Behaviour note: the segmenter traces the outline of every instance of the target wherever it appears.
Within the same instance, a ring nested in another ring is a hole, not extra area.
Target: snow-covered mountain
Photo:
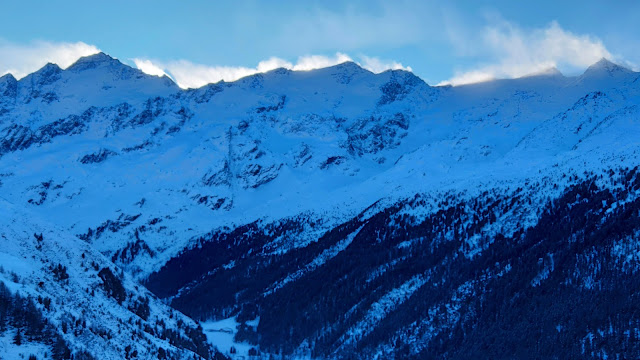
[[[137,297],[149,299],[155,321],[174,312],[145,290],[140,281],[167,304],[201,322],[233,318],[235,338],[266,354],[322,358],[455,357],[474,352],[495,358],[497,344],[479,344],[483,330],[509,327],[486,314],[535,319],[535,310],[518,302],[524,295],[545,304],[552,296],[581,304],[594,288],[603,297],[630,287],[622,279],[637,271],[635,237],[640,227],[633,209],[638,200],[636,187],[639,143],[640,74],[602,59],[577,77],[566,77],[554,69],[522,78],[455,87],[431,87],[410,72],[396,70],[374,74],[351,62],[313,71],[274,70],[229,83],[222,82],[190,90],[179,89],[170,79],[147,75],[102,53],[86,57],[64,70],[52,64],[18,81],[9,74],[0,78],[0,193],[7,231],[0,254],[16,267],[15,273],[27,280],[8,287],[24,295],[47,297],[69,304],[65,297],[99,287],[99,269],[113,269],[132,297],[117,305],[106,295],[86,306],[88,321],[109,310],[111,322],[148,338],[138,353],[151,354],[161,344],[178,356],[186,347],[169,348],[156,330],[146,335],[123,323]],[[588,324],[554,318],[540,330],[548,344],[562,345],[570,355],[599,357],[638,354],[629,339],[640,319],[615,320],[613,307]],[[54,262],[67,266],[73,290],[49,281],[44,288],[33,286]],[[127,343],[121,339],[114,346],[62,337],[95,355],[96,347],[107,347],[116,359]],[[65,252],[42,253],[33,233],[51,237]],[[67,304],[46,316],[57,327],[63,316],[76,316]],[[86,253],[101,268],[79,267],[76,255]],[[223,347],[213,335],[210,340],[229,356],[241,356]],[[497,304],[514,306],[514,313],[499,313]],[[605,226],[629,225],[602,235]],[[516,322],[509,331],[533,330]],[[626,343],[624,352],[611,339]],[[606,272],[608,285],[597,283]],[[508,338],[500,346],[512,350]]]
[[[202,328],[194,321],[157,300],[154,296],[87,243],[77,238],[55,224],[33,216],[27,209],[0,199],[0,207],[4,215],[1,220],[0,286],[0,356],[4,359],[17,359],[28,357],[62,359],[185,358],[225,358],[208,344]]]

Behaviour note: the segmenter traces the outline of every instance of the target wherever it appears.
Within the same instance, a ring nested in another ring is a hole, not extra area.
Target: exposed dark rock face
[[[386,105],[402,99],[413,90],[414,87],[424,83],[421,79],[411,73],[403,71],[392,71],[392,75],[389,81],[380,88],[382,95],[378,101],[378,105]]]
[[[347,148],[350,154],[358,156],[362,156],[365,154],[375,154],[383,150],[395,148],[400,145],[401,139],[408,134],[409,122],[403,113],[398,113],[389,118],[372,117],[360,120],[347,130],[348,135]]]
[[[97,153],[88,154],[82,157],[79,161],[84,164],[89,164],[100,163],[106,160],[110,157],[113,156],[117,155],[117,153],[108,149],[100,149]]]

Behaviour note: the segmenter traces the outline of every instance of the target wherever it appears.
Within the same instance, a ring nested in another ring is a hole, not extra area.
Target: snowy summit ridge
[[[452,87],[432,87],[409,71],[391,70],[375,74],[352,62],[310,71],[276,70],[193,89],[182,90],[169,78],[148,75],[101,52],[81,59],[64,70],[52,63],[17,81],[10,73],[0,78],[0,206],[6,213],[0,233],[0,257],[8,264],[0,276],[12,296],[32,299],[37,312],[60,328],[73,325],[73,331],[50,330],[70,352],[100,355],[98,343],[110,358],[171,355],[177,358],[234,356],[279,354],[291,358],[373,358],[437,356],[453,358],[484,349],[487,359],[497,356],[480,334],[502,334],[503,329],[534,331],[523,322],[499,323],[499,319],[531,319],[543,316],[518,301],[524,293],[547,305],[550,293],[559,299],[544,334],[562,334],[556,325],[571,333],[554,344],[578,358],[582,349],[611,352],[604,332],[561,317],[585,289],[622,290],[621,282],[598,283],[602,276],[620,279],[635,267],[634,246],[633,208],[638,201],[637,176],[640,124],[638,73],[602,59],[577,77],[564,76],[555,68],[526,77]],[[196,320],[211,324],[234,324],[235,340],[247,355],[223,349],[212,335],[208,346]],[[28,354],[9,340],[23,326],[14,321],[1,329],[0,350]],[[485,317],[482,309],[507,308],[495,294],[503,294],[521,313],[501,313],[504,317]],[[94,302],[79,312],[67,305],[75,292]],[[611,273],[596,273],[583,259],[598,258]],[[602,223],[622,231],[595,239]],[[42,356],[52,344],[34,342],[32,350]],[[105,328],[92,327],[103,314],[110,314]],[[614,315],[606,314],[621,333],[627,330]],[[568,228],[556,221],[591,220]],[[573,337],[583,339],[564,348],[562,341]],[[456,350],[444,346],[454,340],[464,345]],[[108,346],[109,336],[119,341]]]

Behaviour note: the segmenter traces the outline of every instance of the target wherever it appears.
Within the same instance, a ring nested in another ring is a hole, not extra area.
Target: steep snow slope
[[[410,73],[393,71],[374,76],[351,62],[312,72],[277,71],[244,79],[232,84],[214,84],[201,89],[164,96],[173,87],[161,88],[154,97],[146,97],[140,86],[147,90],[163,80],[143,76],[117,98],[101,97],[97,104],[87,99],[83,108],[74,99],[81,95],[61,95],[50,102],[32,96],[26,100],[16,96],[16,106],[4,113],[1,146],[4,192],[11,200],[28,206],[85,239],[94,242],[98,249],[126,263],[132,261],[131,269],[145,275],[186,245],[188,239],[218,226],[251,221],[269,214],[275,219],[312,209],[327,221],[341,216],[322,213],[334,207],[336,201],[321,194],[337,188],[349,187],[393,165],[392,161],[401,154],[400,146],[416,113],[437,98],[438,90],[432,89]],[[125,66],[103,54],[94,59],[80,59],[79,64],[98,62],[98,66],[85,69],[77,64],[56,73],[56,80],[46,81],[47,91],[62,94],[74,88],[81,94],[93,94],[96,90],[84,91],[85,79],[96,77],[103,83],[116,83],[107,90],[116,93]],[[33,80],[49,73],[48,67],[17,83],[17,94],[28,94]],[[48,120],[36,121],[24,113],[48,114]],[[63,108],[75,109],[64,114]],[[315,206],[320,200],[327,204]]]
[[[97,359],[120,359],[131,356],[134,352],[143,358],[157,357],[159,353],[174,358],[212,358],[217,352],[207,347],[202,330],[190,319],[161,303],[143,287],[139,285],[86,243],[60,229],[58,225],[37,219],[33,214],[4,200],[0,200],[0,208],[5,216],[1,218],[0,247],[0,282],[15,296],[20,296],[35,305],[34,311],[45,319],[45,327],[38,332],[28,330],[34,321],[23,323],[10,321],[15,314],[8,314],[10,327],[6,328],[7,317],[3,317],[0,329],[4,335],[14,336],[18,330],[24,335],[23,344],[16,345],[11,341],[0,341],[0,354],[33,354],[42,359],[45,353],[56,358],[66,358],[63,351],[56,353],[56,346],[78,356],[92,356]],[[56,343],[56,338],[61,339],[63,346]]]
[[[471,171],[482,173],[500,164],[506,154],[516,152],[519,161],[544,159],[570,150],[605,117],[637,101],[636,74],[602,60],[578,79],[546,74],[456,88],[431,88],[410,73],[395,70],[375,75],[351,63],[309,72],[294,72],[281,69],[229,83],[212,84],[196,90],[180,91],[167,79],[145,75],[102,53],[82,59],[64,71],[51,64],[17,82],[8,77],[3,103],[12,103],[3,110],[0,148],[5,196],[38,212],[85,239],[141,277],[148,274],[188,244],[188,240],[217,227],[247,223],[263,217],[268,222],[305,212],[316,222],[326,222],[328,226],[357,212],[401,184],[400,194],[407,188],[429,189],[427,184],[445,182]],[[403,181],[406,176],[422,180]]]

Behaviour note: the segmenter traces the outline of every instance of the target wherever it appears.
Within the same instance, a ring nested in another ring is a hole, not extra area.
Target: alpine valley
[[[10,73],[0,78],[0,359],[495,359],[640,358],[640,74],[603,59],[578,76],[566,77],[554,69],[525,77],[460,86],[430,86],[410,72],[395,70],[374,74],[351,62],[312,71],[277,70],[194,89],[181,89],[170,78],[147,75],[103,53],[82,58],[65,70],[52,63],[17,81]]]

